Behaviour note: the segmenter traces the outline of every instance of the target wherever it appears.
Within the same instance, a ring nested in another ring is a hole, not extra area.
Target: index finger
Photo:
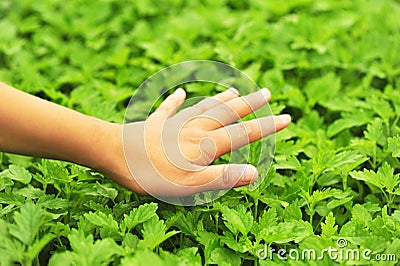
[[[231,87],[223,92],[217,94],[217,95],[204,99],[196,104],[183,110],[174,117],[185,121],[189,119],[199,115],[226,102],[239,97],[239,93],[236,89]]]
[[[230,124],[251,113],[255,111],[267,103],[271,99],[271,94],[269,90],[264,88],[256,92],[247,95],[242,97],[233,99],[225,103],[219,105],[203,113],[198,117],[189,122],[192,124],[196,126],[196,125],[206,130],[213,130]]]

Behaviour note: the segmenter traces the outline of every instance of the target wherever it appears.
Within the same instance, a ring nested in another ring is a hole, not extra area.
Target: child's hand
[[[117,182],[137,192],[161,196],[183,196],[209,190],[227,189],[237,186],[247,185],[255,181],[258,175],[257,169],[253,166],[232,164],[226,165],[209,165],[218,157],[242,146],[285,128],[290,122],[290,116],[286,115],[261,118],[245,122],[232,124],[241,118],[256,110],[268,102],[271,96],[267,88],[240,98],[234,89],[230,89],[213,97],[208,98],[191,107],[187,108],[176,114],[177,110],[185,100],[185,92],[179,88],[174,94],[170,95],[146,121],[128,124],[121,126],[114,126],[116,139],[120,138],[123,130],[123,147],[119,144],[113,144],[117,160],[106,169],[100,169]]]
[[[88,116],[19,91],[0,82],[0,151],[64,160],[87,166],[102,172],[115,181],[134,191],[141,193],[149,193],[155,196],[184,196],[207,190],[228,189],[234,186],[246,185],[256,180],[258,174],[256,168],[250,165],[208,165],[219,156],[284,128],[290,123],[290,117],[286,115],[274,117],[265,117],[237,124],[231,124],[267,103],[271,95],[266,89],[240,98],[233,88],[174,114],[185,100],[185,92],[180,89],[166,99],[147,121],[122,125],[111,123]]]

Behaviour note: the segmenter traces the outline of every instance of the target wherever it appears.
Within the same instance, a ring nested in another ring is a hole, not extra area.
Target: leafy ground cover
[[[106,265],[112,264],[133,265],[198,265],[207,264],[230,265],[301,265],[370,264],[397,265],[400,258],[400,136],[399,132],[400,104],[400,3],[394,0],[316,1],[308,0],[192,1],[174,0],[150,1],[123,1],[113,0],[91,1],[32,0],[14,1],[2,0],[0,4],[0,79],[20,89],[93,116],[112,121],[122,122],[125,107],[135,88],[150,75],[171,64],[194,59],[209,59],[224,62],[243,70],[261,86],[267,86],[273,93],[272,111],[291,113],[295,122],[286,130],[278,134],[274,164],[259,188],[251,192],[246,187],[233,190],[217,201],[194,207],[172,206],[145,196],[139,196],[111,182],[99,173],[70,163],[0,153],[0,265],[46,265]],[[315,250],[318,255],[330,247],[344,249],[371,250],[371,259],[326,255],[321,259],[293,259],[287,251],[283,260],[278,250]],[[191,96],[215,93],[215,87],[192,85],[184,87]],[[386,254],[386,261],[376,261],[376,254]],[[268,257],[262,252],[267,245]]]

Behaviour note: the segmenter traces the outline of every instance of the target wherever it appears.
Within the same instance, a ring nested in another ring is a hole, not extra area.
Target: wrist
[[[132,176],[126,162],[123,145],[123,124],[118,124],[101,121],[102,122],[96,131],[96,136],[94,139],[94,143],[90,144],[94,147],[93,154],[85,164],[85,165],[102,173],[109,178],[123,186],[135,192],[142,194],[146,194],[140,186],[136,182]]]

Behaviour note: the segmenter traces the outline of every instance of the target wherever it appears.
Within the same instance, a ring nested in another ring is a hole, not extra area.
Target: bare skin
[[[241,97],[231,89],[205,100],[176,114],[176,111],[185,99],[185,92],[180,89],[168,97],[146,121],[123,125],[112,123],[88,116],[17,90],[0,82],[0,151],[68,161],[89,167],[103,173],[114,181],[137,193],[144,194],[175,196],[182,196],[204,191],[246,185],[255,181],[258,174],[255,167],[248,165],[209,165],[214,160],[223,154],[285,128],[290,124],[290,116],[286,115],[261,118],[244,123],[232,124],[240,118],[252,112],[267,103],[272,95],[265,89],[250,95]],[[172,189],[159,182],[160,178],[184,187],[176,186]],[[179,146],[179,155],[174,149]],[[146,182],[144,189],[141,182]]]

